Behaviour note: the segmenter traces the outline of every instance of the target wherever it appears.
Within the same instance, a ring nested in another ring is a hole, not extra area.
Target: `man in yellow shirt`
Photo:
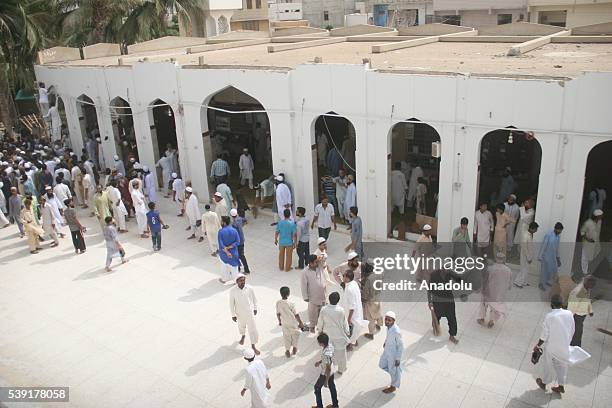
[[[567,309],[573,313],[575,328],[574,334],[570,346],[581,346],[581,342],[583,330],[583,326],[586,315],[593,316],[592,306],[590,296],[590,290],[595,286],[595,278],[588,276],[570,292],[568,299],[568,305]]]

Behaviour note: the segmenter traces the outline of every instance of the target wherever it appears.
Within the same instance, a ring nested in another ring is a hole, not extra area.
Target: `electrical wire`
[[[330,138],[334,146],[334,147],[340,156],[345,165],[351,170],[356,173],[356,170],[351,166],[348,163],[343,156],[340,150],[337,146],[327,124],[325,116],[327,115],[322,115],[323,121],[324,123]],[[349,123],[351,126],[353,125]]]

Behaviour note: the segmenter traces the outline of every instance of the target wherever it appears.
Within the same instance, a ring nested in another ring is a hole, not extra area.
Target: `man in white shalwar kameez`
[[[121,198],[121,194],[117,186],[116,180],[112,180],[107,190],[107,194],[109,199],[112,203],[113,218],[117,223],[118,228],[118,232],[127,232],[126,223],[127,210]]]
[[[343,213],[346,220],[350,220],[350,207],[357,207],[357,194],[356,187],[353,175],[347,175],[347,189],[345,198],[344,209]]]
[[[169,185],[172,172],[172,166],[171,159],[165,156],[162,156],[155,165],[160,168],[162,172],[162,181],[163,185],[162,190],[164,193],[165,197],[169,197]]]
[[[527,231],[531,223],[534,222],[535,216],[535,208],[534,210],[535,203],[533,199],[528,199],[523,202],[523,205],[519,209],[519,219],[516,232],[515,233],[515,244],[520,244],[523,232]]]
[[[318,162],[319,166],[323,166],[326,164],[326,160],[328,151],[328,142],[327,137],[323,132],[317,136],[316,141],[317,154]]]
[[[327,334],[334,348],[334,355],[338,368],[339,375],[347,370],[347,356],[346,347],[349,343],[350,329],[347,320],[345,310],[338,304],[340,297],[339,292],[332,292],[328,297],[330,304],[326,305],[321,308],[317,324],[318,331]]]
[[[391,173],[391,190],[392,202],[393,208],[397,207],[401,215],[404,215],[406,196],[406,192],[408,189],[408,187],[404,173],[401,170],[401,163],[395,163],[395,169]]]
[[[221,217],[225,216],[229,216],[229,211],[228,206],[226,201],[223,197],[221,193],[217,192],[213,195],[213,199],[215,202],[215,208],[214,212],[217,214],[219,221],[221,221]]]
[[[343,303],[351,333],[349,340],[349,349],[357,345],[357,340],[367,328],[369,322],[363,319],[363,309],[361,297],[361,291],[358,284],[354,279],[354,272],[351,270],[347,270],[343,275],[345,286],[344,288]]]
[[[510,222],[506,227],[506,233],[507,251],[509,254],[514,245],[515,230],[520,214],[520,209],[516,201],[516,195],[511,194],[507,199],[504,205],[504,213],[507,215]]]
[[[210,249],[211,255],[216,256],[218,252],[218,233],[221,228],[220,217],[216,213],[212,211],[210,205],[206,204],[205,207],[205,211],[202,217],[202,232],[206,234]]]
[[[192,187],[186,187],[185,192],[186,205],[185,210],[186,215],[189,222],[190,228],[193,234],[187,238],[190,239],[195,239],[197,235],[200,235],[200,229],[197,228],[197,222],[201,220],[201,214],[200,210],[197,196],[193,192]],[[198,242],[203,241],[203,237],[199,236]]]
[[[240,184],[244,186],[246,182],[248,182],[249,188],[253,190],[253,175],[254,165],[252,157],[249,153],[247,148],[244,148],[242,154],[239,159],[240,179]]]
[[[114,158],[114,168],[118,171],[116,172],[125,175],[127,174],[123,160],[120,159],[118,155],[114,155],[113,160]]]
[[[144,179],[144,193],[147,198],[149,202],[156,202],[157,200],[156,196],[157,192],[157,184],[156,177],[152,174],[147,166],[143,166],[143,170],[145,174]]]
[[[477,245],[478,255],[482,255],[488,251],[494,229],[494,222],[493,217],[490,211],[488,211],[488,205],[485,203],[481,203],[478,210],[475,212],[474,221],[474,229],[473,233]]]
[[[131,197],[135,212],[135,215],[138,227],[138,231],[142,238],[147,238],[146,232],[148,228],[147,221],[147,208],[144,195],[140,189],[140,185],[139,180],[133,179],[130,183]]]
[[[567,381],[567,375],[568,367],[591,358],[589,354],[581,348],[577,346],[570,346],[571,341],[575,330],[575,324],[572,311],[562,309],[562,299],[560,295],[556,294],[551,297],[551,303],[552,311],[545,316],[540,337],[538,344],[534,347],[534,351],[543,348],[543,352],[540,361],[542,376],[536,379],[536,382],[542,390],[546,390],[546,385],[556,381],[557,386],[550,389],[556,393],[565,393],[564,386]]]
[[[245,371],[245,382],[240,394],[243,397],[248,389],[251,393],[251,408],[265,408],[269,406],[270,394],[268,390],[272,387],[271,386],[267,370],[264,364],[261,360],[255,360],[255,351],[248,348],[243,351],[243,357],[249,364]]]
[[[391,379],[391,383],[390,386],[382,390],[383,393],[393,393],[396,389],[400,387],[402,374],[401,361],[404,349],[404,345],[400,329],[395,323],[396,319],[396,314],[389,310],[385,315],[384,319],[385,325],[387,328],[387,333],[383,348],[383,353],[380,358],[379,363],[379,367],[390,375]]]
[[[102,170],[106,169],[106,165],[103,148],[103,147],[100,136],[96,138],[97,146],[97,153],[98,163],[100,167],[101,171]]]
[[[59,111],[57,107],[57,102],[52,106],[50,107],[46,115],[43,116],[43,119],[50,119],[51,123],[51,141],[53,142],[57,141],[61,139],[61,125],[62,125]]]
[[[603,210],[597,209],[592,213],[590,218],[585,221],[581,227],[580,234],[582,239],[581,264],[583,274],[586,275],[589,273],[589,265],[597,256],[600,250],[600,235],[602,222]]]
[[[185,185],[183,181],[175,171],[172,175],[172,198],[175,203],[177,214],[177,216],[182,216],[184,213],[185,199],[184,195],[185,191]]]
[[[73,188],[75,192],[76,197],[75,204],[78,205],[84,205],[84,196],[83,177],[83,173],[78,165],[74,165],[71,170],[71,177],[73,184]]]
[[[93,205],[94,201],[94,196],[96,192],[96,185],[94,179],[90,174],[86,172],[83,176],[82,182],[83,188],[83,207],[86,208],[90,206],[88,205]],[[92,213],[93,215],[93,210]]]
[[[40,200],[40,214],[42,221],[42,226],[43,230],[47,236],[53,240],[51,247],[55,247],[59,245],[59,242],[57,232],[57,226],[60,225],[60,221],[56,219],[52,206],[46,200],[44,194]]]
[[[338,169],[338,176],[334,177],[333,178],[335,184],[336,190],[336,202],[338,211],[337,212],[338,215],[343,218],[344,216],[344,206],[347,188],[347,177],[344,169]]]
[[[275,179],[277,183],[276,188],[276,193],[275,193],[277,205],[277,209],[280,219],[285,219],[283,214],[285,209],[289,209],[291,212],[292,203],[292,199],[291,192],[288,186],[284,182],[284,177],[279,175]],[[291,213],[290,219],[293,219],[293,215]]]
[[[50,204],[56,223],[56,230],[63,239],[64,234],[61,232],[61,228],[63,225],[63,218],[61,212],[65,207],[65,205],[57,199],[53,192],[52,188],[49,186],[45,187],[46,194],[42,196],[46,199],[47,203]]]
[[[254,318],[257,313],[257,301],[252,287],[246,284],[246,278],[244,274],[239,273],[235,279],[236,285],[231,288],[229,294],[229,303],[231,316],[234,322],[238,323],[238,327],[241,338],[239,341],[240,346],[244,344],[247,330],[248,330],[252,348],[256,354],[260,354],[256,347],[259,338],[257,329]]]
[[[479,317],[476,321],[484,327],[486,318],[487,310],[490,314],[488,323],[485,325],[491,329],[497,321],[502,317],[506,315],[507,310],[505,302],[506,294],[510,290],[512,282],[512,271],[505,263],[506,255],[502,252],[496,254],[495,263],[487,267],[485,281],[482,292],[482,299],[479,310]]]
[[[411,172],[410,179],[408,187],[407,203],[409,207],[414,207],[414,202],[416,198],[418,185],[418,180],[424,176],[424,173],[421,167],[417,165],[417,166],[413,167]]]
[[[536,255],[533,237],[534,233],[538,230],[539,226],[536,222],[532,222],[522,233],[520,240],[520,269],[514,281],[514,285],[519,288],[522,288],[529,285],[527,281],[527,277],[532,267]]]

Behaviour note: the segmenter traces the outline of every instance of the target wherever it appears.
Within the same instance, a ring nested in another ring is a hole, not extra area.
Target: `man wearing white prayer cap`
[[[347,255],[346,261],[335,267],[332,271],[333,277],[338,284],[342,284],[343,274],[348,270],[352,270],[354,274],[354,278],[356,282],[360,282],[362,274],[362,265],[359,259],[358,254],[354,251],[350,251]]]
[[[509,223],[506,228],[506,237],[507,253],[510,253],[513,248],[514,244],[516,227],[520,214],[520,208],[516,201],[517,198],[515,194],[510,194],[504,203],[504,212],[507,216],[509,220]]]
[[[176,206],[177,216],[183,216],[185,209],[184,210],[185,202],[185,185],[183,181],[175,171],[171,176],[172,178],[172,199],[175,203]]]
[[[246,284],[246,276],[240,272],[235,279],[236,285],[230,289],[229,298],[230,311],[233,321],[238,323],[238,327],[241,337],[239,341],[239,345],[244,345],[247,330],[248,330],[252,348],[255,354],[259,355],[260,353],[255,346],[259,339],[254,317],[257,313],[257,301],[252,287]]]
[[[192,234],[188,239],[194,239],[199,236],[198,242],[204,241],[200,233],[201,229],[197,227],[197,222],[201,220],[201,213],[197,196],[193,192],[193,188],[189,186],[185,188],[185,197],[186,203],[185,208],[185,212],[187,216]]]
[[[228,204],[221,193],[219,192],[215,192],[213,198],[215,202],[215,212],[219,218],[220,222],[223,216],[229,216],[229,213]]]
[[[249,188],[253,190],[253,177],[254,163],[252,158],[249,153],[247,148],[244,148],[242,154],[239,159],[240,179],[240,184],[244,186],[246,182],[248,182]]]
[[[277,207],[278,214],[280,219],[284,219],[284,210],[288,208],[291,212],[292,206],[292,198],[291,191],[287,185],[284,181],[284,177],[279,175],[275,177],[276,183],[276,190],[275,195]],[[293,213],[290,216],[291,221],[293,218]]]
[[[144,195],[148,198],[149,202],[157,202],[157,183],[156,176],[152,173],[149,169],[146,165],[142,167],[145,174],[144,179]]]
[[[412,257],[419,257],[423,256],[427,257],[432,254],[434,250],[433,246],[433,242],[431,237],[432,227],[428,224],[424,224],[422,228],[422,232],[415,244],[414,249],[412,253]],[[425,265],[420,264],[415,274],[417,282],[428,281],[431,274],[431,270]]]
[[[114,166],[118,173],[120,173],[124,175],[127,174],[123,160],[120,159],[118,155],[114,155],[114,162],[115,162]]]
[[[384,350],[379,362],[379,367],[389,374],[391,378],[391,382],[390,386],[382,390],[383,393],[393,393],[396,389],[400,387],[402,371],[401,364],[402,355],[404,350],[404,345],[400,329],[396,322],[396,315],[392,310],[385,313],[384,321],[387,328],[387,335],[384,344]]]
[[[587,275],[589,273],[589,269],[596,265],[590,265],[591,263],[597,256],[600,251],[600,237],[603,214],[605,213],[600,209],[595,209],[589,219],[585,220],[580,229],[580,233],[582,242],[581,266],[583,275]]]
[[[245,371],[245,381],[244,386],[240,393],[243,397],[248,389],[251,391],[251,407],[256,408],[261,408],[268,407],[270,396],[268,391],[271,387],[271,385],[267,370],[262,360],[255,360],[255,351],[251,348],[247,348],[243,350],[243,358],[248,362],[248,366]]]

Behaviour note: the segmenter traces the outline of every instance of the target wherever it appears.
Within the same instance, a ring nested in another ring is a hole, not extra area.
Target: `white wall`
[[[191,178],[202,201],[207,201],[209,195],[207,177],[210,164],[205,158],[201,133],[206,130],[205,120],[201,120],[201,104],[226,87],[233,86],[257,99],[268,112],[272,138],[273,169],[275,173],[285,172],[295,191],[295,202],[312,212],[314,201],[312,166],[313,123],[320,114],[333,111],[348,118],[355,128],[357,141],[356,155],[358,200],[366,237],[385,241],[387,234],[387,163],[390,129],[399,121],[414,117],[434,127],[440,135],[442,146],[438,239],[449,240],[452,229],[463,215],[472,221],[475,208],[480,141],[488,131],[509,126],[533,131],[543,150],[536,218],[542,235],[560,219],[567,226],[563,241],[572,241],[578,225],[586,158],[591,148],[600,142],[612,139],[612,116],[608,113],[612,102],[612,73],[590,73],[568,81],[498,78],[481,78],[474,76],[382,73],[357,65],[327,64],[304,64],[291,71],[236,68],[232,69],[181,69],[170,63],[139,63],[132,67],[106,68],[36,66],[37,79],[55,87],[66,105],[69,126],[75,148],[81,144],[73,107],[74,99],[83,92],[102,105],[98,110],[99,121],[107,116],[108,101],[118,95],[129,101],[132,108],[141,161],[150,166],[154,164],[147,111],[147,106],[157,98],[164,100],[174,108],[182,170],[186,178]]]

